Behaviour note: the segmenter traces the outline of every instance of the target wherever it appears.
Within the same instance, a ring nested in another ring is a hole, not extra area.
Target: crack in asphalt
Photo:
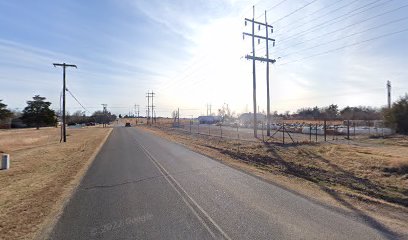
[[[130,180],[114,184],[106,185],[108,184],[101,185],[97,185],[88,187],[84,187],[79,190],[91,190],[95,189],[112,188],[120,186],[129,184],[133,184],[141,182],[158,178],[163,178],[169,175],[165,175],[162,174],[154,176],[148,177],[147,177],[135,180]],[[224,168],[222,167],[213,167],[209,168],[204,168],[192,170],[176,172],[174,173],[169,173],[173,176],[178,176],[195,172],[205,171],[209,170],[218,169]]]

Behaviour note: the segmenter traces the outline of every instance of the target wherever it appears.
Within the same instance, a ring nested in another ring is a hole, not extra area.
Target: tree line
[[[46,101],[46,98],[39,95],[35,95],[32,99],[26,102],[27,106],[20,112],[12,111],[8,109],[6,104],[0,98],[0,122],[9,119],[12,127],[34,127],[38,129],[41,127],[53,126],[57,126],[60,119],[61,121],[61,114],[51,109],[51,102]],[[104,113],[101,111],[96,111],[90,116],[86,116],[84,112],[78,111],[72,114],[66,113],[66,121],[68,125],[77,124],[100,123],[108,123],[113,121],[116,119],[116,115],[112,114],[109,112]]]
[[[340,110],[337,105],[333,104],[326,107],[301,108],[296,112],[290,115],[288,111],[280,116],[293,119],[311,119],[344,120],[384,120],[386,126],[393,128],[399,133],[408,134],[408,94],[405,95],[393,103],[391,108],[374,108],[365,106],[351,107],[348,106]],[[32,100],[27,101],[27,105],[21,113],[11,111],[7,109],[7,105],[0,100],[0,121],[12,118],[21,120],[27,127],[31,127],[56,126],[58,122],[59,114],[50,108],[51,103],[47,101],[45,97],[35,95]],[[86,116],[82,111],[78,111],[72,114],[67,114],[67,124],[74,124],[99,123],[107,123],[115,120],[117,116],[109,112],[105,113],[101,111],[94,112],[91,116]],[[223,109],[222,113],[224,117],[231,115],[229,109]]]
[[[351,107],[348,106],[340,110],[336,104],[332,104],[322,108],[315,107],[311,108],[301,108],[295,113],[291,115],[291,118],[296,119],[312,119],[317,120],[321,119],[334,120],[378,120],[382,119],[382,109],[375,108],[367,106],[363,106]]]

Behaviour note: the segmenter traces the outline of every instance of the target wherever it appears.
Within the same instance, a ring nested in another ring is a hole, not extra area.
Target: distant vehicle
[[[131,127],[131,125],[128,121],[126,124],[125,122],[125,127]]]

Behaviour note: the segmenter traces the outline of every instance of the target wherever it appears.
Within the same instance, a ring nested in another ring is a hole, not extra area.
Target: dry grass
[[[149,131],[173,141],[181,143],[193,150],[199,152],[237,168],[244,170],[260,177],[278,184],[323,203],[344,209],[366,219],[384,226],[394,232],[407,236],[406,221],[408,217],[408,175],[406,168],[408,161],[408,148],[396,144],[365,146],[353,146],[345,144],[325,144],[281,145],[261,142],[255,143],[234,141],[198,135],[191,135],[187,133],[175,130],[152,128],[145,128]]]
[[[32,239],[41,229],[50,214],[59,209],[63,199],[69,190],[73,187],[72,183],[76,180],[90,161],[91,157],[111,130],[107,128],[68,129],[67,143],[59,144],[59,129],[53,128],[44,128],[39,130],[32,129],[0,131],[0,151],[7,152],[10,156],[11,168],[6,171],[0,171],[0,181],[2,185],[0,192],[0,239]]]
[[[408,147],[408,136],[404,135],[393,135],[395,136],[391,136],[384,138],[379,137],[377,138],[374,137],[370,138],[364,138],[360,140],[361,142],[371,144],[384,145],[399,146],[404,147]]]

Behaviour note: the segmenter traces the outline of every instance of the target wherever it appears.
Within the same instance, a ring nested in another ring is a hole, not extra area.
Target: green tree
[[[56,124],[56,116],[55,112],[51,109],[50,108],[51,103],[44,100],[47,98],[36,95],[33,97],[33,101],[27,101],[27,105],[23,111],[23,116],[22,114],[21,120],[26,124],[31,127],[35,126],[38,129],[43,126],[51,126]]]
[[[405,94],[405,96],[400,98],[398,101],[393,104],[391,109],[387,109],[384,111],[384,115],[385,121],[388,126],[392,126],[395,127],[396,131],[403,134],[408,134],[408,94]]]
[[[6,104],[2,103],[2,101],[0,98],[0,120],[2,120],[10,117],[14,114],[11,111],[6,108],[7,106]]]

